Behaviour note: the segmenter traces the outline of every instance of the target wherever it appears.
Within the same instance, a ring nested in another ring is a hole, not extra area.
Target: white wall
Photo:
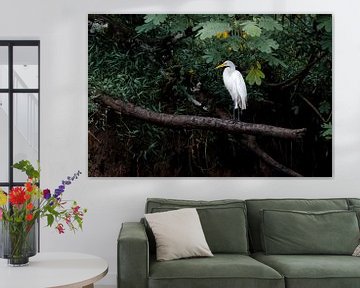
[[[115,0],[0,0],[0,39],[41,39],[41,148],[42,182],[43,186],[54,187],[67,175],[79,169],[84,172],[80,180],[72,185],[66,193],[67,197],[75,198],[90,210],[86,217],[84,231],[74,236],[70,233],[60,236],[46,228],[42,229],[42,240],[41,247],[43,251],[74,251],[96,254],[105,258],[110,264],[109,275],[101,283],[115,285],[116,277],[116,241],[121,223],[125,221],[137,221],[142,215],[146,197],[157,197],[205,199],[230,198],[293,197],[359,197],[360,175],[360,116],[359,112],[360,102],[359,74],[360,60],[360,40],[358,31],[360,15],[358,0],[297,0],[256,0],[248,1],[232,0],[213,1],[195,0],[170,1],[140,0],[135,1]],[[334,13],[334,136],[334,171],[332,178],[294,179],[268,178],[196,179],[178,178],[161,179],[153,178],[87,178],[87,14],[100,12],[115,13],[171,12],[190,13],[244,13],[248,12],[259,13],[265,12],[274,13],[298,12],[309,13]]]

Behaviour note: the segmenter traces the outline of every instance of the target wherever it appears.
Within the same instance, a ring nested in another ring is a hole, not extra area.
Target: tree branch
[[[323,53],[319,56],[315,56],[315,54],[312,54],[309,59],[307,64],[304,68],[291,78],[279,83],[266,83],[267,86],[275,88],[284,89],[289,87],[295,84],[307,75],[307,74],[315,64],[323,58],[323,57],[327,54]]]
[[[240,142],[242,146],[246,149],[251,151],[269,165],[279,171],[287,175],[296,177],[300,177],[304,176],[287,167],[273,159],[273,158],[260,148],[257,143],[254,136],[248,136]]]
[[[233,133],[239,133],[251,135],[258,135],[275,137],[289,139],[294,139],[303,138],[307,128],[297,129],[290,129],[273,126],[262,124],[256,124],[241,122],[235,122],[231,120],[226,120],[210,117],[204,117],[189,115],[177,115],[154,112],[134,105],[130,103],[126,103],[119,99],[116,100],[106,95],[97,96],[103,103],[116,111],[128,116],[143,120],[157,125],[176,128],[197,129],[202,129],[219,131]]]
[[[319,117],[320,118],[322,122],[326,123],[327,122],[325,118],[323,117],[319,111],[308,99],[303,96],[300,96],[300,98],[304,100],[312,109]]]

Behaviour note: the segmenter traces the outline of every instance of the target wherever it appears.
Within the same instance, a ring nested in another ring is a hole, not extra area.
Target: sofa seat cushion
[[[320,287],[333,288],[356,288],[360,287],[360,258],[358,257],[338,255],[266,255],[260,252],[252,254],[253,258],[273,268],[285,277],[286,288],[316,288]]]
[[[149,288],[159,288],[163,287],[180,288],[219,288],[217,287],[226,288],[242,287],[251,288],[285,288],[284,278],[278,272],[246,255],[226,254],[216,254],[212,258],[199,258],[183,259],[171,261],[159,262],[154,259],[150,261],[149,274]]]

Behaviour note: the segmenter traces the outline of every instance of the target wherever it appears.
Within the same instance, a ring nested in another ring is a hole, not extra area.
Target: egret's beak
[[[219,69],[220,68],[225,67],[225,63],[223,63],[215,67],[215,69]]]

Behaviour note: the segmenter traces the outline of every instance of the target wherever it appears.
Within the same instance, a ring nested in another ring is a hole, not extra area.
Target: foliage
[[[265,76],[264,74],[261,70],[261,64],[258,62],[256,62],[256,65],[250,67],[250,70],[247,76],[246,75],[246,79],[250,85],[253,85],[255,82],[257,85],[261,85],[261,79],[266,77]]]
[[[28,233],[38,218],[46,218],[48,227],[56,223],[55,229],[61,234],[65,231],[64,225],[68,226],[70,230],[75,232],[78,228],[82,229],[83,217],[87,209],[81,209],[74,200],[70,207],[66,207],[67,201],[62,199],[63,193],[68,185],[78,178],[81,173],[80,170],[71,177],[70,176],[65,180],[55,189],[53,195],[49,189],[40,189],[37,185],[40,178],[40,168],[35,169],[27,159],[14,164],[13,167],[26,173],[29,177],[23,187],[12,187],[8,195],[0,189],[0,220],[15,226],[16,223],[20,223],[25,230],[19,230],[18,233]]]
[[[197,26],[193,28],[194,31],[198,30],[196,37],[198,37],[202,40],[204,40],[208,38],[211,38],[216,35],[219,38],[223,35],[227,35],[228,32],[231,31],[231,27],[230,27],[229,23],[223,22],[205,21],[207,22],[202,22],[197,25]],[[221,35],[218,33],[224,33],[225,31],[225,34],[221,34]],[[223,36],[225,39],[226,37]]]
[[[322,127],[321,136],[323,137],[327,140],[331,140],[332,138],[332,124],[330,121],[329,123],[325,123],[320,126]]]
[[[196,175],[219,175],[220,170],[232,169],[234,175],[245,175],[258,174],[247,167],[245,172],[240,168],[230,166],[215,148],[220,138],[229,145],[229,159],[243,158],[239,141],[211,133],[202,133],[198,131],[176,132],[123,117],[114,117],[96,102],[96,94],[105,93],[157,112],[200,115],[209,117],[232,116],[232,102],[223,84],[221,72],[214,68],[226,60],[234,62],[246,81],[249,101],[243,120],[292,128],[306,127],[309,131],[308,140],[302,145],[293,146],[286,154],[283,150],[286,145],[262,140],[263,147],[268,148],[285,164],[292,165],[306,175],[317,175],[331,173],[331,143],[327,140],[331,134],[331,129],[324,135],[323,124],[331,122],[332,92],[332,65],[331,44],[332,36],[331,15],[187,15],[158,14],[154,15],[89,15],[89,124],[94,134],[111,129],[118,144],[120,150],[128,156],[117,156],[124,164],[124,169],[133,175],[150,175],[155,167],[181,165],[181,171],[197,169]],[[212,166],[199,154],[193,152],[198,148],[213,160]],[[304,148],[310,157],[303,160],[293,160],[295,153],[304,154]],[[195,99],[207,109],[199,109],[191,99]],[[90,155],[90,165],[98,166],[97,160]],[[177,160],[171,156],[175,151],[183,155]],[[188,142],[187,137],[195,138],[200,142]],[[94,25],[104,29],[93,29]],[[97,139],[96,144],[103,139]]]

